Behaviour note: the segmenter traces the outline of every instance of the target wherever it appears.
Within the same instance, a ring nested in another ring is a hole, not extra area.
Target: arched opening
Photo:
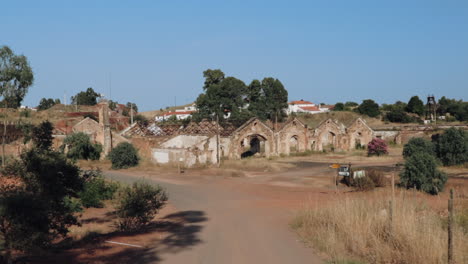
[[[267,142],[266,138],[260,135],[250,135],[245,138],[240,142],[241,146],[241,158],[245,158],[253,156],[265,156],[266,154],[266,142]]]
[[[295,153],[299,151],[298,137],[296,136],[292,136],[289,140],[289,149],[290,153]]]
[[[335,133],[334,133],[330,131],[329,130],[328,136],[328,140],[329,144],[333,145],[334,147],[336,144],[336,137]]]
[[[327,151],[331,151],[331,152],[335,151],[336,146],[337,144],[336,139],[336,135],[332,131],[328,131],[322,135],[322,150]]]
[[[363,147],[361,140],[362,136],[362,133],[361,132],[357,132],[355,136],[355,149],[364,149],[364,145]]]

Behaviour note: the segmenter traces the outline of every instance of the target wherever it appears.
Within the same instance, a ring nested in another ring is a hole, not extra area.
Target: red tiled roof
[[[308,111],[320,111],[320,109],[316,106],[307,106],[305,107],[299,107],[303,110]]]
[[[298,104],[313,104],[313,103],[309,101],[300,100],[298,101],[292,101],[288,103],[291,104],[295,104],[293,105]]]

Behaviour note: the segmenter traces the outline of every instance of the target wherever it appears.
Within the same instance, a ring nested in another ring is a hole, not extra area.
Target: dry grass
[[[367,199],[361,198],[351,199],[347,198],[337,201],[330,206],[316,209],[305,209],[300,211],[292,222],[291,225],[305,242],[310,244],[321,252],[325,254],[334,261],[346,259],[358,259],[371,263],[447,263],[447,237],[446,222],[447,216],[440,215],[416,198],[400,197],[395,200],[393,219],[391,226],[389,218],[389,196],[385,197],[376,194],[373,198]],[[454,243],[456,263],[468,263],[468,233],[464,233],[461,226],[456,226]]]
[[[245,171],[254,171],[275,172],[281,171],[295,166],[293,164],[289,164],[285,162],[278,162],[274,159],[260,158],[252,157],[254,158],[247,158],[239,160],[226,160],[222,161],[222,165],[221,168],[226,169],[231,169]]]
[[[291,168],[295,167],[295,165],[284,162],[278,162],[280,159],[277,160],[272,158],[271,159],[265,158],[245,158],[247,159],[233,160],[223,160],[221,164],[221,168],[226,169],[230,169],[244,171],[254,171],[273,172],[282,171]]]
[[[366,120],[367,124],[371,126],[378,125],[382,125],[384,124],[380,119],[367,117],[368,116],[363,116],[357,113],[348,111],[339,111],[335,112],[330,112],[315,114],[298,114],[297,117],[299,119],[310,127],[313,128],[317,127],[321,122],[329,118],[336,120],[346,125],[348,125],[356,119],[360,117]]]

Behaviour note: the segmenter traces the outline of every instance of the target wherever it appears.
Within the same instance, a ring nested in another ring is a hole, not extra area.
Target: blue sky
[[[68,98],[89,86],[108,96],[112,86],[112,99],[122,102],[133,101],[143,110],[151,110],[173,105],[194,101],[203,88],[203,70],[219,68],[227,75],[236,77],[247,83],[256,78],[275,77],[282,81],[289,93],[289,100],[306,99],[318,103],[322,102],[355,101],[371,98],[380,103],[391,103],[397,100],[407,101],[412,94],[423,97],[429,94],[467,100],[468,90],[468,1],[420,1],[330,0],[318,1],[181,1],[177,0],[167,1],[25,1],[2,1],[0,20],[0,45],[8,45],[17,53],[27,55],[35,74],[35,84],[31,88],[23,104],[35,106],[42,97],[63,98],[66,92]]]

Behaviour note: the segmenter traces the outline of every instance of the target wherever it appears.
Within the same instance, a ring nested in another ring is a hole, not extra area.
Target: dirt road
[[[288,201],[296,200],[297,188],[286,189],[278,187],[264,191],[264,187],[258,185],[254,189],[245,177],[241,179],[217,177],[188,177],[146,176],[142,173],[135,173],[107,172],[106,177],[123,182],[130,183],[138,180],[142,180],[155,184],[159,184],[168,190],[169,202],[179,211],[175,214],[182,217],[187,223],[171,237],[162,241],[155,242],[153,246],[135,255],[135,263],[201,263],[205,264],[236,263],[296,263],[322,263],[321,259],[314,255],[312,250],[305,247],[289,229],[288,224],[294,211],[287,205]],[[299,194],[304,196],[306,191]]]

